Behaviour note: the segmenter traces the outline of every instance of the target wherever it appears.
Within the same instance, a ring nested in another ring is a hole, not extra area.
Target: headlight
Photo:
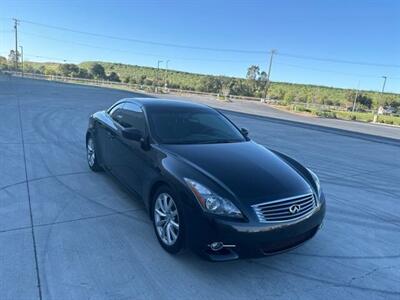
[[[315,173],[309,169],[307,167],[307,169],[311,175],[312,176],[317,188],[318,198],[321,194],[321,188],[319,179]]]
[[[229,200],[225,199],[214,193],[204,186],[197,182],[190,179],[184,178],[185,182],[186,182],[198,201],[201,207],[206,211],[214,214],[233,217],[241,218],[242,214],[238,208]]]

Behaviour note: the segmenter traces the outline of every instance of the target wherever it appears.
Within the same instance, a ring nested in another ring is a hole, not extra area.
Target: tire
[[[96,146],[95,141],[91,135],[88,136],[86,143],[86,147],[87,161],[90,169],[95,172],[99,172],[102,171],[102,167],[100,166],[96,152]]]
[[[152,215],[153,225],[157,239],[162,247],[168,252],[172,254],[176,254],[182,250],[184,246],[185,227],[183,209],[180,201],[169,187],[163,186],[156,191],[152,200]]]

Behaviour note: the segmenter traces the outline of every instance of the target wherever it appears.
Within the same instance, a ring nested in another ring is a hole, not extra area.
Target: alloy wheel
[[[94,143],[92,138],[89,138],[87,144],[87,157],[88,163],[90,167],[93,167],[95,163],[95,150]]]
[[[156,228],[157,233],[160,238],[165,245],[171,246],[175,244],[178,238],[179,234],[179,216],[177,207],[172,197],[167,193],[160,193],[155,201],[154,210],[154,220]]]

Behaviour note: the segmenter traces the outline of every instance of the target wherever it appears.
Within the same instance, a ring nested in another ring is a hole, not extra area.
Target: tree
[[[260,69],[259,66],[255,65],[253,65],[249,67],[247,71],[246,78],[251,81],[255,81],[258,77],[260,73]]]
[[[7,59],[4,57],[0,56],[0,69],[7,69],[8,67],[7,63]]]
[[[141,75],[139,79],[139,84],[143,85],[145,83],[147,76],[145,75]]]
[[[222,80],[221,85],[222,85],[220,91],[225,98],[229,97],[229,96],[231,92],[231,87],[233,84],[233,82],[225,79],[226,80]]]
[[[79,68],[79,70],[78,77],[80,78],[84,78],[88,79],[92,78],[91,74],[89,74],[88,70],[83,68]]]
[[[267,88],[269,83],[268,78],[267,72],[263,71],[261,72],[260,72],[258,77],[257,80],[257,85],[258,89],[265,98],[266,96]]]
[[[357,103],[358,103],[368,108],[369,109],[371,109],[372,105],[372,99],[363,94],[360,93],[357,98]]]
[[[14,63],[19,61],[20,53],[17,51],[16,53],[14,50],[10,50],[8,57],[8,60],[10,64],[14,64]]]
[[[283,100],[285,96],[285,90],[283,88],[279,87],[275,88],[270,88],[268,94],[270,98],[279,100]]]
[[[55,69],[51,68],[46,68],[45,66],[44,70],[44,74],[47,75],[57,75],[57,71],[56,73]]]
[[[254,96],[261,97],[265,97],[269,82],[268,76],[266,72],[260,70],[259,66],[255,65],[253,65],[248,68],[247,72],[246,77],[248,81],[248,85],[252,87],[252,93]]]
[[[105,71],[104,67],[100,64],[99,63],[95,63],[90,67],[89,72],[95,79],[105,79],[106,77]]]
[[[205,92],[211,92],[215,93],[219,92],[222,86],[222,83],[220,78],[213,76],[205,76],[201,78],[200,83],[200,91]]]
[[[113,72],[112,72],[108,75],[107,79],[111,81],[118,82],[120,82],[121,81],[117,73]]]
[[[62,76],[75,77],[79,75],[80,71],[79,67],[77,65],[73,64],[60,64],[58,67],[58,72],[61,73]]]

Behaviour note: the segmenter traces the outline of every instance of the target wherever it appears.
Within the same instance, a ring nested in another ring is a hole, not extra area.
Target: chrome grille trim
[[[300,219],[305,218],[311,214],[317,206],[316,199],[315,195],[312,192],[308,194],[300,195],[276,200],[268,202],[252,205],[252,209],[253,208],[260,222],[265,223],[278,223],[283,222],[294,221]],[[300,210],[298,212],[292,213],[288,210],[292,205],[296,205],[300,206]]]

